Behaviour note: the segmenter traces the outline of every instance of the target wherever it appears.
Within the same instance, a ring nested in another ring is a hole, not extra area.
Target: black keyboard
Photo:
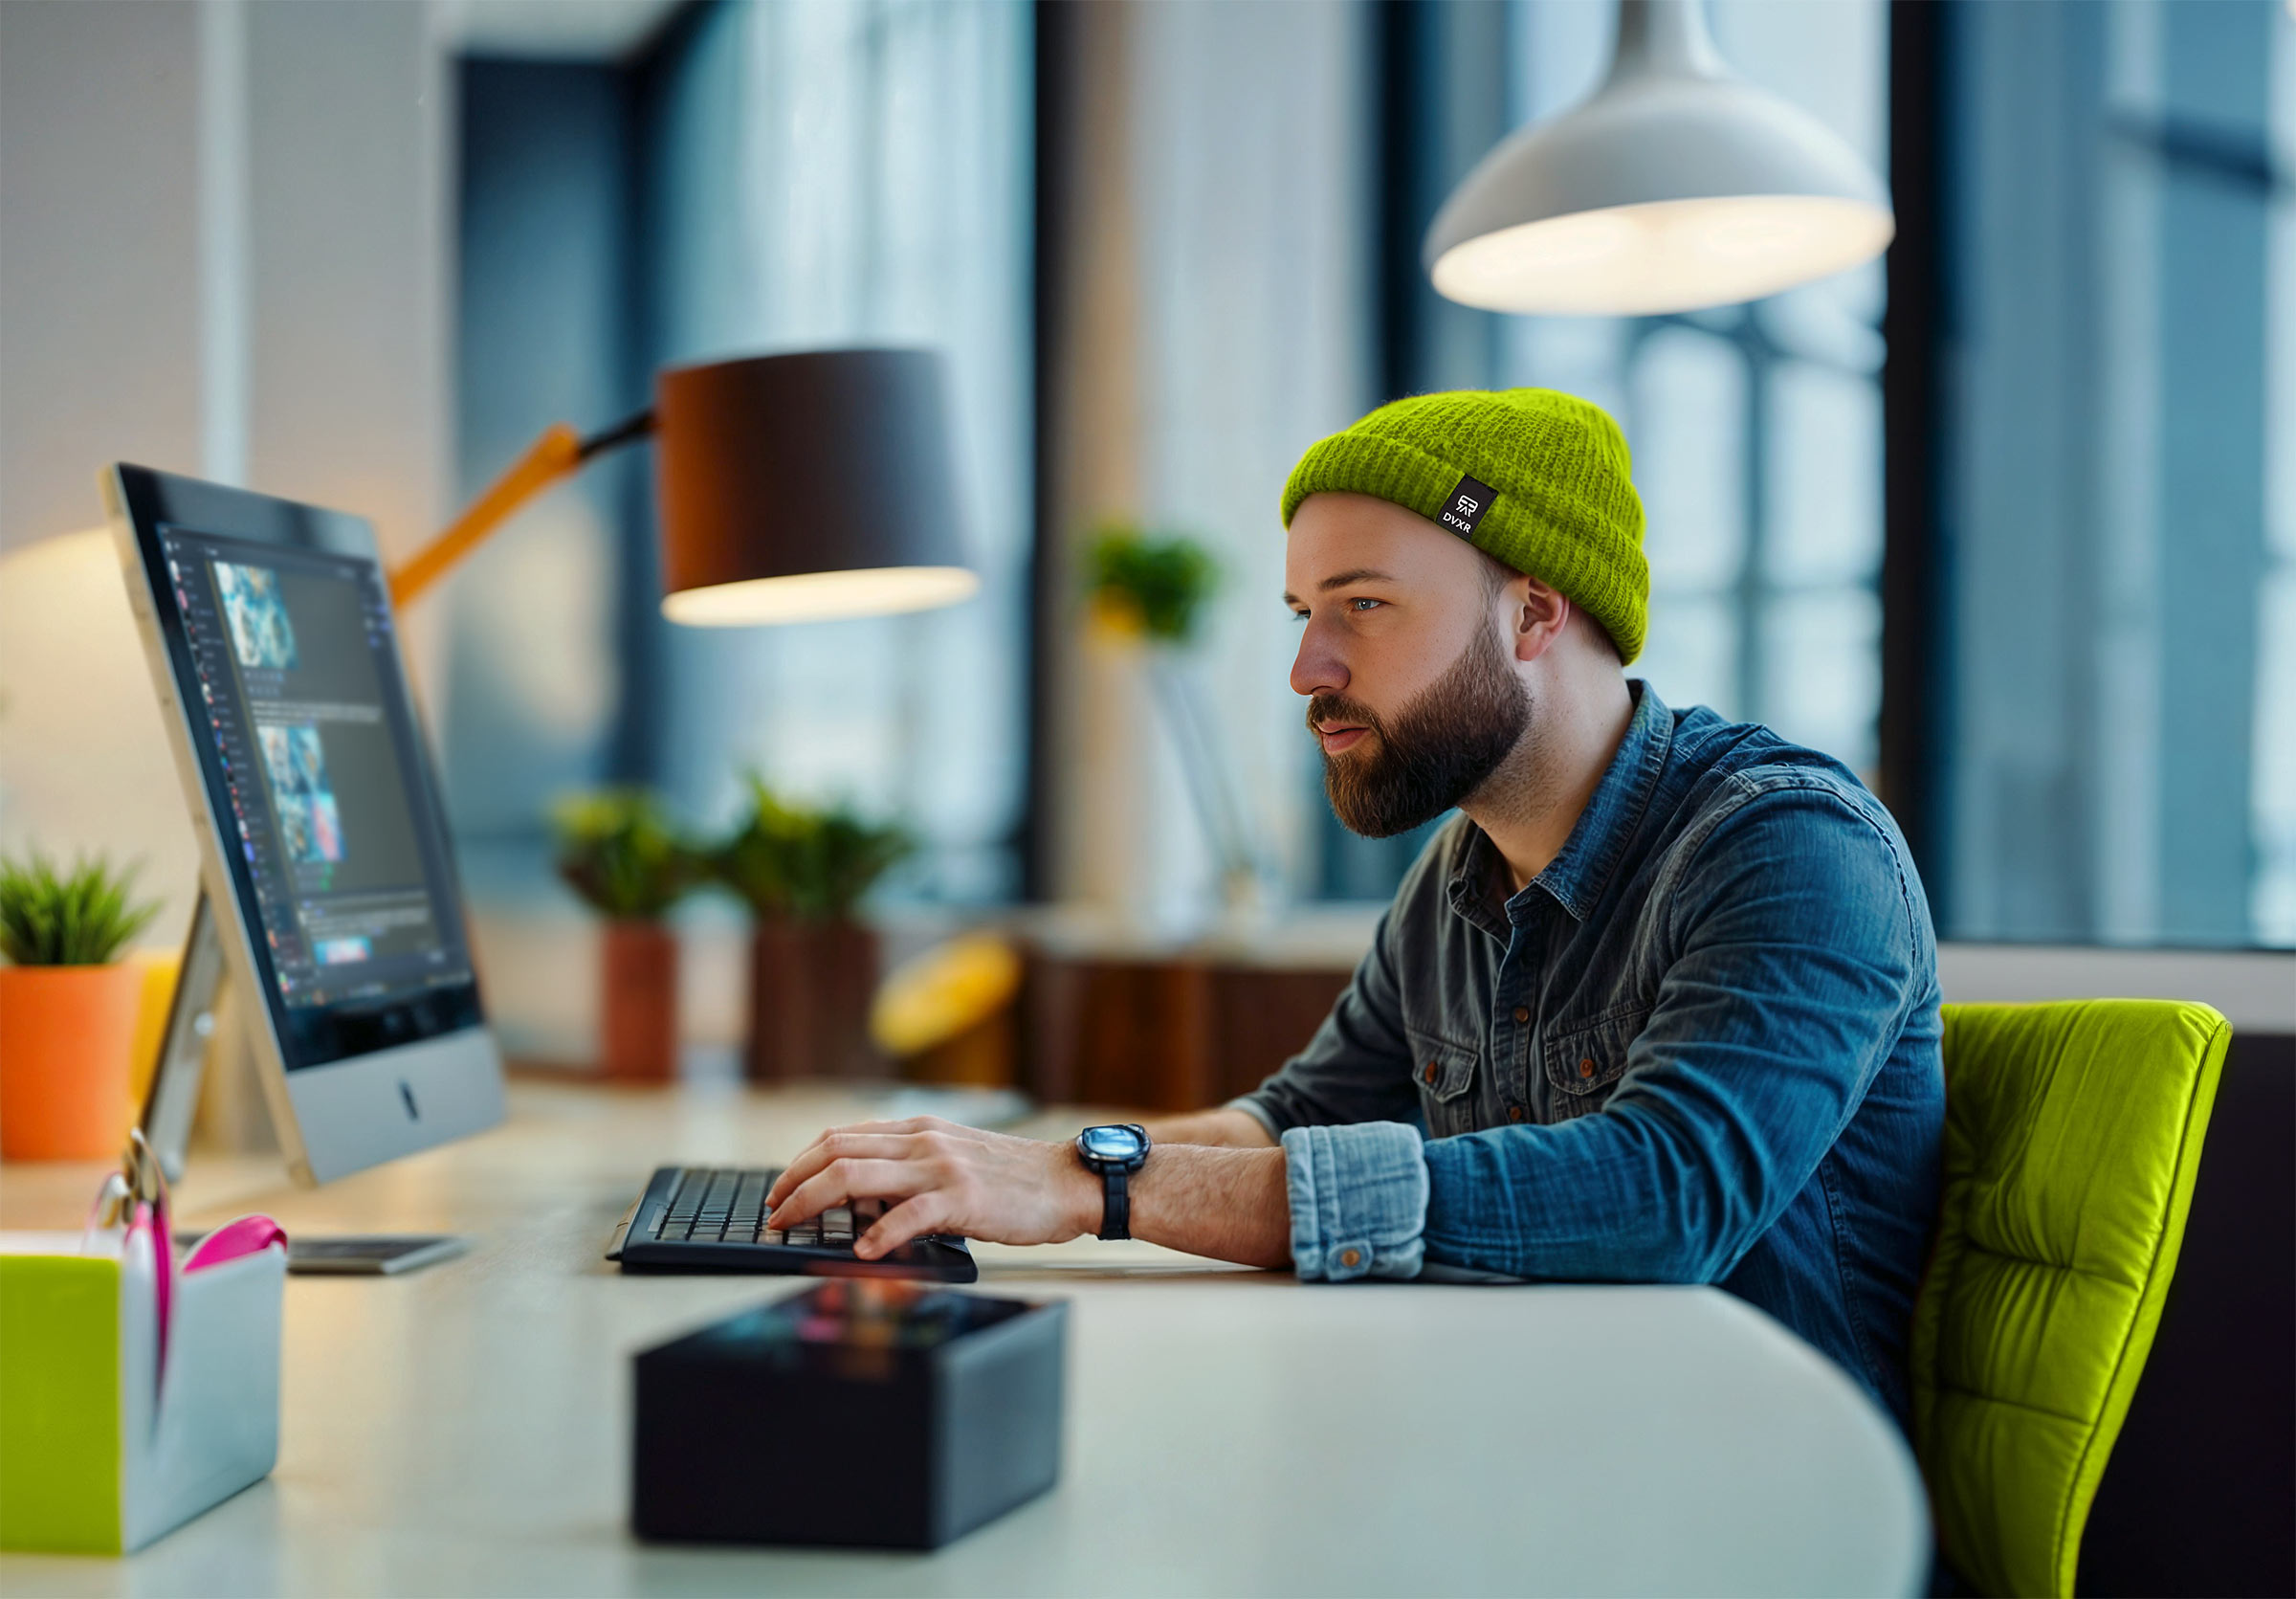
[[[963,1240],[940,1235],[922,1236],[872,1261],[854,1256],[851,1244],[882,1214],[879,1202],[867,1200],[829,1210],[806,1225],[784,1232],[764,1226],[764,1200],[781,1168],[664,1166],[655,1171],[645,1191],[617,1225],[605,1256],[629,1272],[691,1272],[894,1276],[960,1282],[976,1281],[978,1270]]]

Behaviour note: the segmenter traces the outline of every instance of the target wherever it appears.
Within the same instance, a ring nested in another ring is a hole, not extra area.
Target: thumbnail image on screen
[[[277,573],[271,568],[217,562],[213,570],[237,658],[244,669],[293,670],[298,663],[296,641],[288,611],[280,594]]]
[[[314,722],[271,723],[259,724],[257,731],[266,766],[270,775],[281,846],[288,858],[298,863],[338,862],[344,857],[344,844],[338,802],[328,780],[320,733]]]

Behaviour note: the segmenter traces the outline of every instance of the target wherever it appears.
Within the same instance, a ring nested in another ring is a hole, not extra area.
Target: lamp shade
[[[1438,293],[1484,309],[1537,314],[1660,314],[1753,300],[1852,267],[1881,253],[1894,233],[1893,218],[1883,184],[1846,143],[1807,113],[1729,74],[1711,45],[1697,0],[1621,0],[1617,52],[1607,79],[1590,99],[1560,116],[1509,137],[1463,180],[1438,213],[1425,240],[1424,260]]]
[[[962,562],[960,502],[951,457],[940,357],[924,350],[859,349],[773,355],[667,370],[657,377],[655,419],[665,616],[691,625],[726,626],[884,614],[955,603],[976,592],[980,580]]]

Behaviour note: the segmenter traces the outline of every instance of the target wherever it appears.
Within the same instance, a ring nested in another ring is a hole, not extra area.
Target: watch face
[[[1145,1137],[1132,1126],[1111,1124],[1085,1129],[1081,1136],[1081,1144],[1086,1153],[1097,1160],[1126,1161],[1142,1154],[1147,1146]]]

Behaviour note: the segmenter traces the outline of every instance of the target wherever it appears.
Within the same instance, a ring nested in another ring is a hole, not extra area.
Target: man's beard
[[[1337,694],[1315,695],[1307,709],[1310,729],[1328,722],[1362,725],[1371,731],[1349,751],[1324,757],[1326,790],[1336,813],[1349,830],[1368,837],[1389,837],[1421,826],[1468,799],[1518,744],[1532,718],[1533,700],[1491,631],[1482,628],[1445,674],[1396,715],[1392,726],[1358,702]]]

